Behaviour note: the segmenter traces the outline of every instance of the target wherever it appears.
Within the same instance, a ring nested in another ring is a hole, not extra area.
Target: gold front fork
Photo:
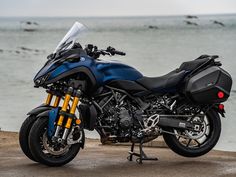
[[[60,112],[62,113],[60,116],[58,120],[56,130],[54,136],[54,137],[58,137],[59,132],[62,126],[65,115],[63,113],[66,113],[68,105],[69,105],[69,100],[70,102],[71,94],[73,93],[73,89],[71,86],[68,90],[67,94],[65,96],[64,102]]]
[[[79,102],[79,97],[81,93],[80,89],[79,91],[78,89],[77,91],[73,100],[73,101],[70,111],[69,115],[70,115],[67,120],[65,127],[64,134],[63,132],[62,140],[66,140],[68,134],[72,124],[72,120],[75,119],[75,114],[76,108]],[[80,124],[80,121],[76,121],[76,124]],[[77,120],[79,120],[78,118]]]
[[[46,105],[50,105],[53,95],[50,93],[48,93],[45,103]]]
[[[71,96],[69,93],[67,94],[66,94],[64,102],[61,110],[62,112],[66,112],[67,108],[68,107]],[[60,115],[59,119],[57,123],[58,126],[62,126],[63,121],[64,119],[64,115]]]
[[[78,105],[79,99],[78,97],[74,97],[74,98],[71,109],[70,110],[70,114],[73,115],[74,115],[76,110],[76,106]],[[74,118],[69,117],[65,126],[65,128],[70,129],[72,120]]]
[[[54,95],[50,93],[48,93],[45,103],[45,104],[49,106],[51,103],[52,99]],[[54,101],[53,106],[54,107],[58,107],[59,103],[60,103],[61,97],[57,96],[56,97]]]
[[[60,103],[61,98],[62,97],[56,96],[53,106],[54,107],[58,107]]]

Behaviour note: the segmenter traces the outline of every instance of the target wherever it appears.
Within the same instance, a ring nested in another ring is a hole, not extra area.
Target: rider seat
[[[163,76],[157,77],[145,77],[145,76],[137,80],[137,82],[146,88],[153,91],[159,91],[163,90],[164,91],[168,89],[170,89],[176,86],[184,77],[186,72],[184,71],[177,72],[179,71],[177,70],[175,70]]]
[[[137,80],[137,82],[146,88],[153,91],[162,91],[167,92],[171,90],[180,84],[183,79],[186,75],[188,73],[192,71],[208,61],[210,59],[202,56],[195,60],[182,63],[180,67],[177,69],[165,75],[158,77],[145,77],[145,76]]]

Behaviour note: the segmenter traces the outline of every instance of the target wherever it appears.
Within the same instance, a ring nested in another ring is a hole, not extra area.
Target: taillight
[[[221,99],[224,98],[224,92],[220,91],[219,91],[217,95],[219,96],[217,97]]]

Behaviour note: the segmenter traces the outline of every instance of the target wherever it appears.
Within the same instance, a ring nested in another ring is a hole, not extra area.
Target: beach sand
[[[32,176],[36,177],[47,176],[78,176],[89,177],[98,176],[108,177],[112,176],[117,177],[139,177],[148,176],[183,177],[196,177],[219,176],[236,177],[236,152],[212,151],[206,155],[198,158],[185,158],[177,155],[167,148],[163,148],[145,147],[145,152],[149,155],[158,157],[159,161],[146,161],[141,166],[134,161],[130,163],[127,159],[129,147],[125,146],[101,145],[98,140],[86,139],[85,149],[80,151],[76,158],[70,163],[62,167],[56,167],[54,168],[45,166],[34,162],[28,159],[22,152],[18,143],[18,133],[8,132],[0,132],[0,177],[18,177]]]

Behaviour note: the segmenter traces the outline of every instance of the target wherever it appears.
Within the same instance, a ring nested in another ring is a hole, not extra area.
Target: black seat
[[[210,60],[208,55],[203,55],[198,58],[194,60],[185,62],[181,64],[181,66],[177,69],[165,75],[158,77],[142,77],[142,78],[137,80],[137,82],[146,88],[150,90],[155,91],[168,92],[174,90],[174,89],[180,82],[184,77],[186,74],[192,71]]]
[[[184,62],[180,65],[179,70],[191,71],[195,69],[205,63],[211,59],[207,58],[206,59],[206,55],[203,55],[198,58],[194,60],[190,61]]]
[[[167,92],[171,90],[172,90],[172,88],[176,87],[184,77],[186,73],[186,71],[180,71],[177,69],[163,76],[157,77],[143,77],[137,80],[137,82],[146,88],[150,90],[155,91]]]

